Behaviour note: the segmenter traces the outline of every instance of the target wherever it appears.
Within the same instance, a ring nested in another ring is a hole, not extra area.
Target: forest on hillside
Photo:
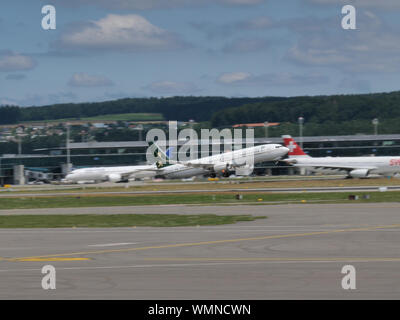
[[[287,122],[296,123],[301,115],[309,122],[314,123],[337,123],[358,120],[371,120],[374,118],[387,119],[400,118],[400,91],[397,92],[376,94],[354,95],[318,96],[312,97],[292,97],[277,101],[263,102],[248,104],[238,107],[228,108],[215,112],[211,119],[212,126],[221,126],[239,122],[243,123],[260,122],[260,120],[272,122]]]
[[[23,121],[33,121],[90,117],[108,114],[133,113],[160,113],[165,120],[187,121],[193,119],[204,127],[224,128],[238,123],[271,122],[280,122],[280,126],[270,130],[269,136],[277,136],[284,134],[295,134],[298,129],[298,117],[305,117],[304,135],[332,135],[364,133],[368,134],[373,133],[371,121],[375,118],[380,119],[379,133],[400,133],[400,91],[388,93],[320,96],[282,97],[239,98],[215,97],[192,97],[148,98],[130,98],[104,102],[90,103],[61,104],[37,107],[30,107],[4,106],[0,107],[0,124],[11,124]],[[257,135],[262,135],[261,127]]]
[[[266,98],[237,98],[215,97],[190,97],[150,98],[129,98],[110,101],[90,103],[79,103],[59,104],[36,107],[28,107],[6,106],[0,107],[0,124],[11,124],[23,121],[36,121],[75,118],[84,118],[110,114],[139,113],[161,113],[166,120],[172,120],[187,121],[190,119],[197,121],[206,121],[210,119],[213,113],[226,108],[235,107],[250,103],[273,101],[277,101],[283,98],[264,97]]]

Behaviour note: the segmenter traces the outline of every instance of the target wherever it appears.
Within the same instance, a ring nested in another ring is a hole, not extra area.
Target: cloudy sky
[[[162,97],[178,95],[260,96],[282,96],[360,93],[400,90],[400,0],[394,0],[148,0],[3,0],[0,21],[0,104],[15,104],[25,106],[66,102],[99,101],[128,97]],[[342,30],[342,6],[353,3],[357,10],[357,30]],[[42,30],[42,7],[48,3],[56,7],[56,30]]]

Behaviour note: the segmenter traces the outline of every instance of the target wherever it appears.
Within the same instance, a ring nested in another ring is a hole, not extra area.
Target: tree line
[[[272,97],[256,98],[237,98],[215,97],[190,97],[148,98],[129,98],[110,101],[90,103],[78,103],[58,104],[36,107],[22,107],[6,106],[0,107],[0,114],[1,124],[13,124],[22,121],[36,121],[91,117],[110,114],[131,113],[161,113],[166,120],[172,120],[187,121],[190,119],[197,121],[207,121],[216,111],[231,107],[235,107],[250,103],[254,103],[264,101],[273,101],[281,99]]]
[[[261,102],[243,105],[244,106],[223,109],[214,113],[211,119],[212,126],[219,126],[228,125],[234,123],[247,123],[268,121],[271,122],[284,122],[297,123],[298,117],[303,116],[307,122],[322,124],[323,123],[338,123],[355,120],[371,120],[375,118],[386,119],[400,118],[400,91],[395,92],[375,94],[353,95],[342,95],[306,97],[291,97],[279,101]]]
[[[380,125],[379,133],[400,133],[400,91],[386,93],[347,95],[284,97],[237,98],[219,97],[196,97],[144,98],[130,98],[111,101],[92,103],[61,104],[37,107],[26,107],[6,106],[0,107],[0,124],[12,124],[24,121],[35,121],[87,117],[109,114],[126,113],[161,113],[165,120],[187,121],[193,119],[207,127],[221,128],[240,123],[269,122],[279,122],[282,126],[270,130],[270,136],[296,132],[298,127],[298,117],[305,117],[305,135],[320,135],[369,133],[373,132],[371,120],[379,117]]]

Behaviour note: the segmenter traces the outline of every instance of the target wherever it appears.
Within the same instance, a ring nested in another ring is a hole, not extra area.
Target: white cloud
[[[75,87],[95,87],[108,86],[112,86],[113,82],[109,79],[103,76],[95,75],[90,75],[86,73],[75,73],[70,80],[69,79],[68,85]]]
[[[1,98],[0,101],[0,106],[7,106],[5,105],[12,106],[18,106],[18,102],[17,104],[16,100],[7,98]]]
[[[7,50],[5,51],[0,51],[0,72],[6,72],[21,71],[33,69],[36,65],[36,62],[30,57],[26,55],[20,54]]]
[[[250,73],[244,72],[234,72],[230,73],[225,73],[219,76],[217,80],[217,82],[221,83],[222,84],[230,84],[240,82],[242,82],[248,79],[252,76]]]
[[[78,102],[77,96],[70,92],[58,92],[60,93],[46,94],[41,94],[35,93],[33,94],[29,93],[24,95],[17,98],[13,98],[7,97],[0,99],[0,104],[9,104],[21,106],[33,106],[46,105],[58,103],[65,103]]]
[[[306,32],[308,28],[304,24],[304,32],[299,32],[299,40],[288,51],[286,57],[290,61],[299,65],[321,67],[333,67],[346,72],[396,72],[400,70],[400,32],[395,27],[388,25],[376,15],[369,11],[361,10],[358,15],[357,24],[357,30],[343,30],[337,25],[333,25],[333,21],[329,21],[317,32]]]
[[[152,24],[144,18],[136,14],[124,15],[110,14],[99,20],[90,22],[63,34],[57,43],[58,47],[76,49],[94,49],[113,50],[117,51],[124,50],[137,51],[135,50],[166,49],[176,47],[182,47],[184,44],[177,36]]]
[[[253,18],[237,23],[237,27],[239,27],[247,29],[263,29],[272,27],[275,23],[268,17],[264,16],[260,16],[260,17]]]
[[[312,85],[325,84],[329,82],[329,78],[320,74],[316,73],[308,73],[305,75],[301,75],[290,73],[272,73],[268,74],[254,75],[250,73],[244,72],[236,72],[232,73],[225,73],[218,77],[217,82],[224,85],[245,86],[297,86]]]
[[[344,54],[340,48],[325,48],[317,46],[307,46],[304,42],[296,45],[289,49],[288,53],[288,57],[294,61],[302,64],[318,66],[330,65],[341,64],[350,64],[352,61],[351,57]]]
[[[143,88],[147,90],[157,94],[192,94],[200,91],[200,89],[196,87],[197,86],[192,83],[184,82],[164,81],[160,81],[158,82],[154,82]]]

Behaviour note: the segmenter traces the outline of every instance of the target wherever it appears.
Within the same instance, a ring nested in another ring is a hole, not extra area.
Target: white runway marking
[[[116,246],[120,246],[136,244],[138,243],[109,243],[107,244],[103,244],[87,245],[90,247],[107,247]]]

